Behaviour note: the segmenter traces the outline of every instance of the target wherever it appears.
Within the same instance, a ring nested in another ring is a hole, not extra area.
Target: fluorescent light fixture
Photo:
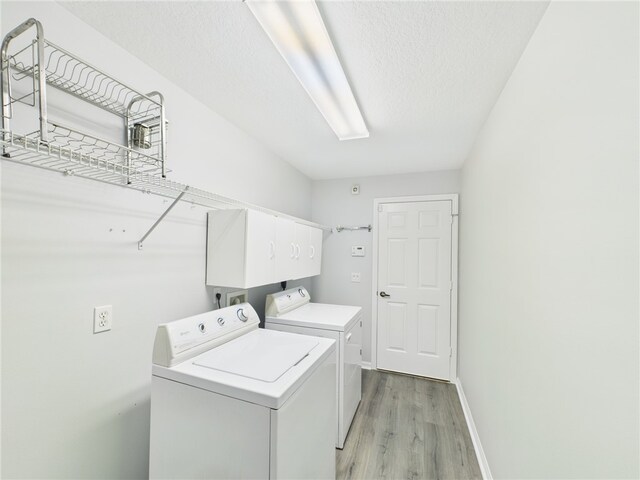
[[[365,138],[370,135],[316,4],[313,0],[276,1],[272,0],[246,0],[249,8],[340,140]]]

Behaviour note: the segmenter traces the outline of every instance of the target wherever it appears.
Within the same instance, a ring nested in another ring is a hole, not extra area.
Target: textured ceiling
[[[339,141],[249,11],[242,2],[192,2],[172,1],[150,2],[109,2],[61,2],[67,9],[167,77],[313,179],[390,174],[459,168],[544,12],[547,2],[322,2],[319,7],[371,133],[370,139]]]

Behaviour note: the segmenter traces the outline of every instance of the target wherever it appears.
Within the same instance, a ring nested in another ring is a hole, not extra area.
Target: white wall
[[[459,192],[459,171],[442,171],[401,175],[314,181],[312,188],[312,217],[314,221],[334,227],[338,225],[368,225],[373,223],[373,199],[398,196],[455,193]],[[371,362],[372,249],[372,240],[375,232],[363,231],[345,231],[326,236],[323,245],[322,275],[313,279],[312,301],[330,303],[359,305],[363,307],[363,361]],[[351,249],[352,245],[364,245],[366,257],[351,257]],[[351,283],[351,272],[361,272],[361,283]],[[352,184],[360,184],[360,195],[351,195]]]
[[[552,2],[485,125],[463,170],[460,222],[460,377],[494,478],[639,478],[638,226],[639,95],[638,3],[588,2]]]
[[[168,205],[160,198],[2,161],[2,478],[147,478],[151,352],[156,324],[212,309],[213,292],[205,286],[205,209],[181,203],[147,240],[143,251],[137,251],[136,242]],[[168,143],[171,178],[302,217],[310,216],[310,181],[232,125],[54,3],[2,2],[2,35],[32,15],[44,23],[46,37],[143,91],[159,90],[165,94],[170,125]],[[51,90],[51,117],[82,123],[84,127],[122,137],[118,120]],[[93,306],[113,304],[114,326],[111,332],[92,335]],[[276,290],[278,286],[253,289],[249,298],[261,310],[266,292]],[[16,129],[26,126],[16,118]]]

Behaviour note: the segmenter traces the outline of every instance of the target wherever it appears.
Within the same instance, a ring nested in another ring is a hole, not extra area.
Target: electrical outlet
[[[213,288],[214,299],[214,303],[217,308],[219,300],[220,307],[221,308],[225,306],[224,301],[224,299],[222,295],[222,288],[216,287]]]
[[[94,334],[102,332],[111,330],[113,321],[112,305],[107,305],[105,306],[94,307]]]
[[[359,272],[352,272],[351,275],[351,281],[356,283],[360,283],[361,281],[361,273]]]
[[[227,300],[227,305],[232,306],[248,302],[248,290],[239,290],[241,291],[228,292],[226,296]]]

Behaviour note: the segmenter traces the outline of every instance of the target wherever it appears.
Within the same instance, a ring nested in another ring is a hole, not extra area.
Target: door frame
[[[371,338],[371,369],[377,369],[377,342],[378,306],[377,290],[378,272],[378,205],[389,203],[424,202],[433,201],[450,201],[452,210],[451,253],[451,275],[452,287],[450,301],[451,329],[450,336],[451,345],[450,368],[450,382],[455,383],[457,376],[457,359],[458,299],[458,194],[443,194],[439,195],[427,195],[375,198],[373,204],[373,237],[372,260],[372,311]]]

